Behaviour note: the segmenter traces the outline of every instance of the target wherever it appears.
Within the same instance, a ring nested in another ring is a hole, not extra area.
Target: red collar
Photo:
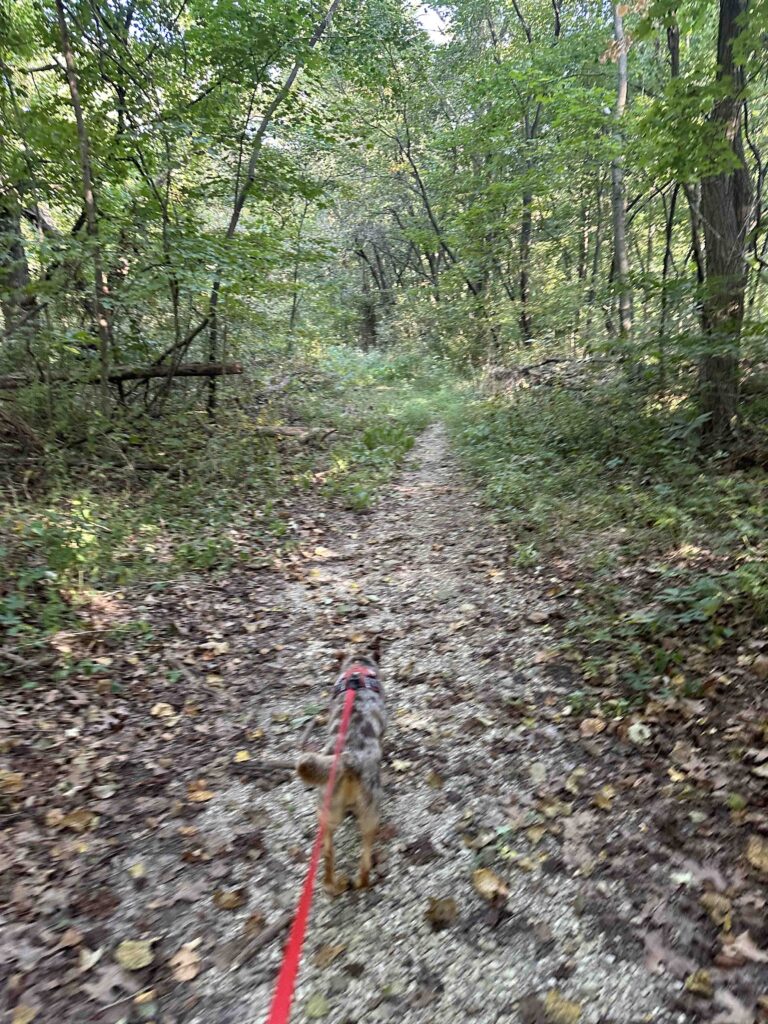
[[[380,688],[377,671],[371,666],[353,662],[338,678],[332,692],[332,696],[336,696],[348,689],[360,689],[367,688],[379,692]]]

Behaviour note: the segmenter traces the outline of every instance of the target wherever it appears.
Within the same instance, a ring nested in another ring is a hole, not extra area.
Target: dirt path
[[[423,434],[406,469],[371,515],[343,515],[311,546],[281,574],[245,569],[207,588],[169,588],[149,598],[146,610],[168,642],[137,669],[143,684],[133,688],[134,711],[116,711],[106,698],[102,713],[72,711],[81,741],[102,758],[79,783],[100,823],[91,837],[26,825],[12,841],[24,864],[11,892],[17,925],[5,931],[9,1010],[20,1003],[37,1009],[36,1022],[156,1021],[160,1024],[260,1024],[265,1017],[285,933],[255,950],[251,943],[294,907],[315,829],[315,799],[288,770],[308,721],[324,706],[336,649],[358,636],[384,636],[383,670],[390,716],[385,774],[385,820],[375,887],[332,900],[318,892],[292,1019],[352,1022],[569,1024],[669,1024],[702,1019],[680,1000],[681,979],[647,970],[643,937],[658,963],[666,957],[654,922],[654,868],[645,855],[643,822],[632,812],[609,814],[614,794],[599,796],[604,768],[589,742],[563,727],[557,707],[569,685],[551,665],[548,581],[533,591],[507,568],[503,540],[458,471],[440,426]],[[137,971],[124,971],[114,961],[115,947],[123,940],[152,941],[152,964]],[[480,867],[507,884],[509,899],[488,902],[472,883]],[[340,833],[341,863],[357,854],[356,832],[350,823]],[[434,899],[452,900],[440,931],[427,913]],[[188,972],[168,961],[187,942]],[[118,747],[102,738],[105,729],[119,732]],[[64,927],[75,929],[69,945],[60,945]],[[696,966],[679,956],[678,975]],[[197,652],[173,661],[177,649]],[[118,777],[113,795],[103,781]]]

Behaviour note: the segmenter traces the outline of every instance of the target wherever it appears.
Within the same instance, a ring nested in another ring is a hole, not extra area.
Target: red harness
[[[380,686],[377,671],[371,666],[353,663],[339,677],[333,688],[332,697],[336,697],[347,690],[371,689],[376,692],[380,692]]]

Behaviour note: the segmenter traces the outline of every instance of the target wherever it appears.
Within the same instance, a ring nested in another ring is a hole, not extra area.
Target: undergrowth
[[[764,531],[768,506],[765,471],[757,469],[729,471],[723,459],[703,460],[691,446],[684,410],[671,411],[645,403],[619,382],[579,391],[542,387],[509,397],[476,400],[451,421],[455,441],[464,461],[484,486],[486,497],[510,532],[515,563],[526,571],[549,564],[562,573],[571,607],[563,632],[562,651],[576,664],[588,690],[574,692],[574,710],[586,712],[598,697],[588,693],[591,682],[610,687],[617,713],[646,699],[649,692],[695,696],[706,689],[718,652],[735,650],[736,643],[768,624],[768,550]]]
[[[452,398],[451,378],[438,363],[404,357],[395,360],[339,347],[316,359],[307,353],[262,372],[260,379],[238,389],[235,402],[224,401],[216,424],[209,424],[202,409],[169,410],[160,424],[150,419],[112,426],[69,451],[66,444],[52,443],[33,472],[25,468],[22,480],[7,478],[0,524],[0,556],[7,570],[0,585],[0,652],[37,645],[53,632],[79,627],[102,593],[134,583],[168,579],[180,573],[225,570],[240,562],[271,558],[277,548],[292,546],[291,511],[296,502],[334,504],[360,510],[373,506],[379,492],[413,446],[416,436]],[[258,427],[283,425],[314,431],[310,438],[275,438],[260,433]],[[276,376],[280,386],[271,388],[263,382]]]

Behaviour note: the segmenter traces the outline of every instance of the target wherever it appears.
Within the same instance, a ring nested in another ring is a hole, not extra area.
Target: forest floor
[[[331,899],[321,889],[316,896],[292,1020],[347,1022],[566,1024],[668,1024],[701,1021],[748,1024],[766,1010],[765,891],[768,851],[759,822],[713,828],[665,790],[674,772],[691,777],[708,765],[695,739],[709,728],[701,701],[682,701],[651,724],[665,742],[593,719],[574,720],[562,711],[574,683],[555,646],[569,584],[553,569],[537,576],[510,568],[506,540],[459,469],[440,425],[424,431],[403,470],[370,513],[296,509],[294,553],[241,566],[219,577],[200,575],[106,599],[101,614],[111,623],[140,618],[152,632],[100,644],[98,634],[68,638],[102,668],[82,687],[63,682],[45,694],[20,692],[8,705],[9,768],[0,778],[6,791],[0,966],[5,976],[4,1009],[13,1024],[155,1021],[159,1024],[259,1024],[264,1018],[316,828],[315,795],[299,782],[290,767],[303,743],[318,745],[336,651],[382,636],[382,672],[390,718],[386,747],[384,821],[373,888]],[[340,831],[340,861],[350,867],[359,847],[351,822]]]

